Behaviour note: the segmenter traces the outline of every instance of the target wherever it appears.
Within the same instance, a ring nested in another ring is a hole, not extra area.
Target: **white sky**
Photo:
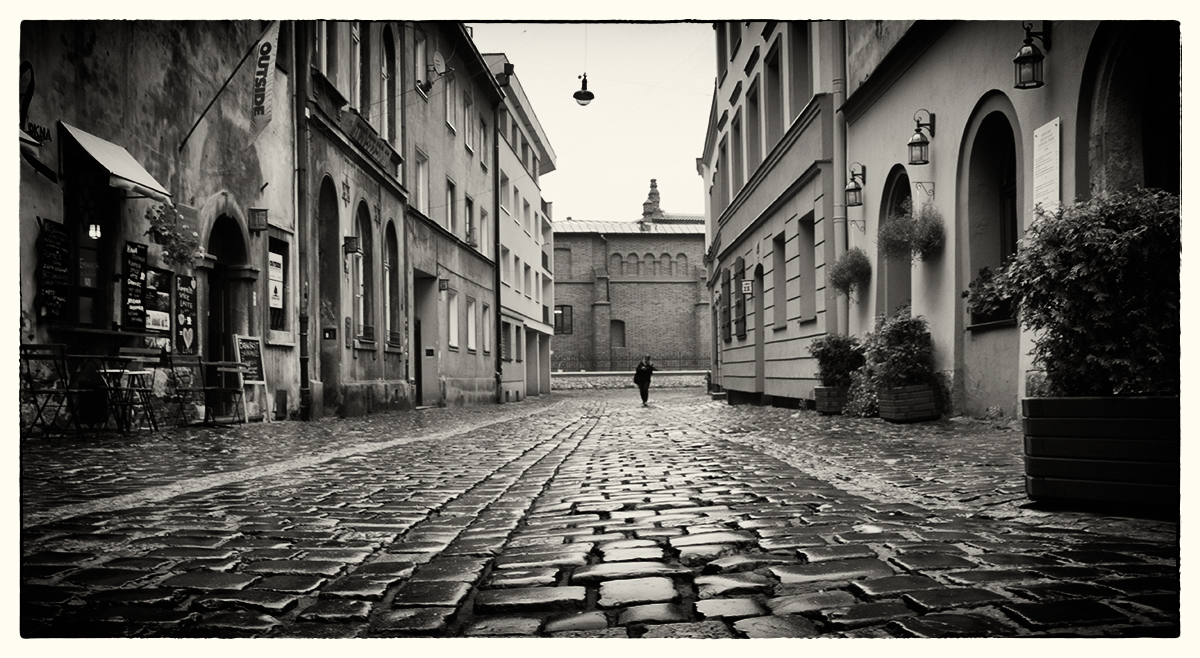
[[[470,23],[479,52],[506,54],[557,157],[557,170],[540,178],[543,198],[553,203],[553,219],[634,221],[640,218],[651,180],[656,178],[664,212],[703,214],[705,192],[694,162],[702,153],[715,76],[715,40],[711,23],[590,23],[534,23]],[[579,77],[586,70],[589,89],[596,97],[587,107],[579,106],[571,95],[581,87]]]

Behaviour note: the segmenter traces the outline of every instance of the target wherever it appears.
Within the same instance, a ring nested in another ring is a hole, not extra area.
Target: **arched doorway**
[[[960,189],[966,192],[959,201],[959,234],[966,238],[959,241],[963,275],[968,284],[985,267],[995,273],[1015,252],[1020,231],[1017,209],[1025,207],[1017,163],[1021,162],[1019,130],[1011,102],[1001,93],[995,92],[979,102],[968,124],[960,166]],[[978,417],[999,412],[1010,417],[1016,416],[1019,391],[1019,332],[1013,308],[986,315],[968,313],[963,302],[963,317],[966,330],[963,334],[961,378],[958,384],[966,414]]]
[[[333,182],[327,175],[321,183],[317,208],[320,297],[319,311],[320,341],[320,377],[322,384],[321,413],[339,415],[342,409],[341,372],[342,340],[352,340],[351,327],[341,327],[342,247],[337,193]]]
[[[1079,184],[1080,196],[1127,189],[1137,186],[1162,189],[1176,194],[1180,193],[1180,116],[1180,33],[1178,24],[1171,21],[1104,22],[1097,30],[1085,66],[1079,106],[1078,139],[1080,161],[1089,163],[1087,168],[1080,167]]]
[[[880,251],[876,260],[880,271],[878,277],[877,308],[880,313],[890,316],[900,308],[911,303],[912,295],[912,258],[887,258]],[[903,165],[895,165],[889,173],[884,189],[879,219],[880,226],[891,219],[911,212],[912,196],[910,180]]]
[[[235,281],[243,277],[239,276],[247,262],[246,248],[240,227],[236,220],[224,214],[215,219],[205,251],[211,258],[211,267],[207,268],[206,295],[207,312],[205,353],[208,360],[217,361],[234,361],[233,334],[247,332],[249,317]]]

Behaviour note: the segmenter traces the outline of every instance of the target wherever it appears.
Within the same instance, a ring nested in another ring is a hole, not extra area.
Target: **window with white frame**
[[[448,346],[452,349],[457,349],[459,345],[459,320],[458,297],[457,291],[451,289],[447,291],[447,310]]]
[[[418,149],[416,153],[415,182],[412,193],[415,207],[418,211],[427,216],[429,215],[429,191],[428,187],[429,183],[429,168],[428,157]]]
[[[474,135],[475,127],[471,121],[473,106],[472,98],[469,92],[464,92],[463,101],[463,111],[465,134],[465,147],[473,152],[475,144]]]
[[[477,303],[475,299],[468,297],[466,308],[467,314],[466,318],[467,330],[467,349],[471,352],[477,351],[477,341],[476,337],[477,329],[477,321],[476,317],[477,307]]]
[[[373,303],[373,260],[372,221],[366,202],[359,205],[355,228],[358,241],[358,250],[353,254],[355,317],[355,334],[358,339],[366,341],[374,340]]]
[[[457,80],[452,73],[447,73],[444,77],[445,87],[443,93],[445,101],[446,122],[448,127],[452,130],[457,130],[456,126],[459,125],[458,116],[459,94]]]
[[[424,33],[418,28],[414,32],[414,78],[417,88],[424,94],[428,94],[428,88],[429,76],[427,60],[426,41]]]
[[[464,196],[464,217],[466,229],[465,237],[468,244],[477,244],[477,238],[474,217],[474,201],[470,196]]]
[[[517,292],[521,292],[522,274],[521,260],[519,256],[514,255],[513,268],[513,278],[515,282],[514,288]]]
[[[488,213],[485,209],[481,207],[479,212],[478,235],[478,244],[480,251],[486,255],[490,253],[490,242],[488,241],[489,231]]]
[[[492,335],[491,330],[493,326],[491,312],[491,306],[485,302],[482,306],[483,324],[482,330],[483,336],[483,351],[486,355],[492,351]]]
[[[507,283],[510,279],[510,251],[507,247],[501,246],[501,267],[502,281]]]
[[[490,156],[488,125],[486,119],[480,117],[480,137],[479,141],[480,147],[480,162],[482,167],[487,168]]]
[[[458,229],[457,202],[456,185],[452,180],[447,179],[446,186],[446,195],[445,199],[446,209],[447,227],[453,234],[458,235]]]
[[[507,207],[509,202],[509,192],[510,186],[509,179],[503,170],[500,171],[500,192],[499,199],[501,210],[507,211]]]
[[[394,146],[399,143],[395,112],[397,96],[396,56],[394,40],[390,26],[386,26],[384,30],[382,50],[381,75],[381,100],[380,107],[382,119],[380,123],[381,136],[385,141]]]

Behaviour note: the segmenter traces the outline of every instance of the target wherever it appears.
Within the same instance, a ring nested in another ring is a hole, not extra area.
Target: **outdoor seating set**
[[[189,409],[195,405],[203,405],[204,413],[199,422],[205,425],[217,425],[216,407],[231,405],[235,420],[248,421],[243,384],[246,366],[236,362],[205,362],[196,355],[175,355],[162,349],[121,347],[116,354],[69,354],[65,344],[22,344],[20,348],[21,368],[20,379],[21,437],[60,435],[93,436],[115,431],[125,436],[145,430],[156,433],[161,427],[154,403],[156,377],[165,376],[163,401],[175,407],[174,425],[193,423]]]

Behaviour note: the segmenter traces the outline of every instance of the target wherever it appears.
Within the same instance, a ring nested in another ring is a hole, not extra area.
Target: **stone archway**
[[[912,304],[912,262],[910,258],[887,258],[879,251],[876,260],[879,271],[877,278],[877,309],[879,314],[890,316],[903,306]],[[912,190],[908,174],[903,165],[897,164],[891,169],[886,180],[879,215],[879,227],[892,217],[902,214],[905,203],[912,204]]]

